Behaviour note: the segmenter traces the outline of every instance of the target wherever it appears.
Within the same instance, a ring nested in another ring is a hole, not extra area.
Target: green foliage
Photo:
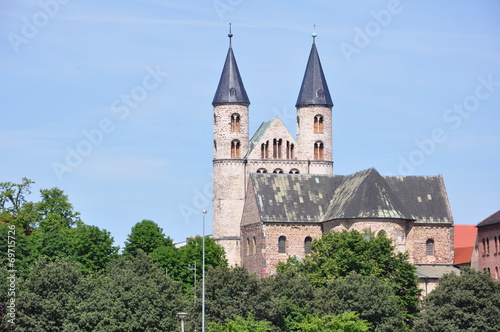
[[[205,293],[206,299],[206,321],[223,325],[227,320],[237,316],[246,317],[248,313],[253,312],[258,318],[262,317],[262,312],[266,310],[264,306],[266,302],[266,296],[260,290],[260,285],[259,281],[255,275],[249,274],[247,270],[241,267],[234,267],[230,268],[224,267],[218,267],[214,268],[209,268],[206,274],[206,289]],[[196,304],[191,310],[191,316],[200,323],[201,321],[199,314],[201,311],[201,300],[198,300]],[[198,293],[198,299],[201,299],[201,293]],[[197,288],[198,292],[201,288]]]
[[[405,310],[406,320],[410,322],[418,310],[419,297],[421,292],[418,288],[415,267],[409,263],[407,254],[396,253],[390,239],[383,234],[375,237],[372,233],[368,232],[361,233],[355,230],[339,232],[324,233],[321,239],[314,240],[311,246],[312,253],[305,258],[302,265],[292,261],[278,267],[280,271],[291,270],[309,275],[314,283],[319,286],[324,285],[330,280],[344,278],[353,271],[364,276],[373,276],[388,281],[401,304]]]
[[[67,259],[63,258],[51,262],[43,258],[34,264],[28,277],[24,280],[18,280],[17,285],[23,288],[18,293],[16,300],[18,317],[16,323],[16,330],[20,332],[27,331],[78,331],[76,321],[79,317],[78,308],[81,302],[81,296],[84,290],[82,286],[84,281],[83,276],[77,264],[71,262]]]
[[[359,314],[352,312],[348,312],[337,315],[324,315],[326,316],[312,315],[308,314],[303,320],[294,324],[291,331],[310,332],[361,332],[368,331],[370,324],[365,320],[359,319]]]
[[[318,287],[315,292],[314,310],[323,314],[340,314],[346,312],[359,312],[360,318],[372,323],[371,331],[386,331],[388,332],[405,330],[405,321],[404,310],[400,304],[390,284],[386,281],[374,276],[363,276],[355,272],[351,272],[347,277],[332,280],[324,287]]]
[[[70,254],[73,259],[79,263],[81,268],[84,273],[94,273],[103,270],[111,259],[116,258],[118,253],[118,247],[113,246],[113,239],[108,231],[99,229],[97,226],[81,225],[80,226],[71,230],[68,240],[70,243]]]
[[[139,249],[148,254],[150,254],[158,248],[164,246],[173,246],[172,240],[164,236],[163,230],[154,222],[150,220],[143,220],[133,226],[131,232],[128,237],[124,247],[123,254],[127,256],[131,256],[136,254]]]
[[[179,283],[165,276],[164,272],[158,268],[144,252],[138,251],[135,256],[128,258],[120,257],[111,263],[105,272],[94,277],[84,301],[79,304],[82,314],[78,322],[79,327],[86,331],[101,331],[105,332],[120,331],[176,331],[178,324],[175,313],[184,311],[188,305],[188,301]]]
[[[302,320],[306,315],[312,312],[312,306],[315,295],[315,289],[309,277],[288,271],[284,273],[280,273],[261,280],[261,291],[268,299],[262,314],[259,318],[261,319],[265,318],[273,323],[273,325],[283,330],[289,330],[291,325],[298,321]]]
[[[467,268],[463,268],[459,276],[453,273],[444,275],[440,280],[438,286],[425,298],[421,313],[417,318],[415,322],[415,331],[491,331],[498,331],[500,324],[500,283],[492,279],[489,274]]]
[[[266,321],[256,321],[254,316],[250,313],[246,319],[240,316],[234,316],[233,319],[227,319],[224,324],[219,324],[211,322],[208,326],[208,331],[211,332],[264,332],[271,331],[269,325],[270,323]]]
[[[42,200],[34,205],[33,208],[37,216],[37,220],[31,220],[31,228],[39,228],[45,231],[50,232],[58,230],[62,228],[69,228],[81,225],[80,213],[73,210],[73,205],[69,201],[67,195],[64,195],[63,191],[57,188],[50,189],[44,189],[40,190]]]
[[[151,257],[164,269],[168,270],[168,276],[181,282],[186,290],[191,289],[194,285],[194,277],[195,273],[194,268],[196,264],[196,278],[197,282],[201,282],[202,278],[203,238],[198,236],[188,239],[186,245],[179,248],[173,246],[160,246],[151,253]],[[224,249],[211,238],[207,236],[205,238],[205,264],[207,269],[210,267],[227,266]]]

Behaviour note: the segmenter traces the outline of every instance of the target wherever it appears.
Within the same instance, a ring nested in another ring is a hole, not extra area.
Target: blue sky
[[[361,2],[329,1],[276,1],[220,0],[196,1],[149,1],[41,0],[37,1],[3,1],[0,5],[0,88],[2,99],[0,130],[0,181],[20,182],[23,176],[34,180],[32,200],[39,200],[38,189],[57,187],[64,191],[85,222],[110,231],[117,245],[122,246],[133,225],[143,219],[153,219],[176,242],[202,232],[202,209],[207,208],[207,233],[211,232],[212,102],[228,47],[228,24],[232,22],[233,48],[250,101],[250,132],[254,132],[262,122],[279,116],[295,135],[295,104],[312,42],[311,33],[316,24],[317,46],[333,101],[334,174],[348,174],[371,167],[386,175],[443,175],[456,224],[476,224],[499,209],[500,187],[500,3],[492,1],[379,1]]]

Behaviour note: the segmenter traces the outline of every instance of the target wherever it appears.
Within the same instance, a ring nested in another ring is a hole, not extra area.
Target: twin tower
[[[213,203],[212,230],[214,239],[225,248],[227,259],[231,265],[241,265],[241,246],[240,227],[246,196],[247,182],[251,173],[283,173],[283,177],[289,174],[333,174],[332,141],[332,110],[333,104],[315,44],[316,34],[313,34],[313,42],[296,105],[297,111],[297,139],[293,137],[278,117],[263,123],[250,139],[249,132],[249,109],[250,101],[244,87],[233,52],[230,32],[229,48],[218,86],[213,100],[214,112],[213,126],[214,130],[213,171]]]

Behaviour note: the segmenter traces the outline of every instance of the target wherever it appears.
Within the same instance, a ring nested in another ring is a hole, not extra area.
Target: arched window
[[[217,122],[217,117],[214,113],[214,124],[218,123]]]
[[[240,132],[240,115],[237,113],[235,113],[231,115],[231,132]]]
[[[298,169],[294,168],[290,170],[289,174],[299,174],[300,173]]]
[[[273,173],[283,174],[284,173],[282,169],[278,168],[274,170]]]
[[[278,154],[277,158],[280,159],[282,158],[282,139],[278,139]]]
[[[482,256],[485,256],[486,254],[486,242],[485,238],[482,239],[483,249]]]
[[[324,146],[323,142],[319,141],[318,141],[314,143],[314,159],[316,160],[320,160],[324,159]]]
[[[273,139],[273,159],[281,159],[281,153],[282,143],[282,139]]]
[[[498,253],[498,240],[496,235],[494,238],[495,251],[494,254],[497,255]]]
[[[305,254],[307,254],[311,253],[311,248],[312,238],[308,236],[308,237],[305,238],[304,243],[304,250]]]
[[[266,157],[266,147],[265,143],[262,143],[261,146],[261,159],[265,159]]]
[[[281,253],[286,253],[286,237],[284,236],[280,236],[278,242],[278,252]]]
[[[240,141],[238,140],[233,140],[231,143],[231,158],[240,158]]]
[[[434,240],[432,239],[428,239],[426,242],[426,255],[429,256],[434,256]]]
[[[254,235],[253,238],[253,247],[252,254],[255,255],[256,253],[257,248],[256,245],[256,239]]]
[[[215,140],[214,140],[213,144],[214,142],[214,154],[217,150],[217,144]]]
[[[487,245],[486,251],[486,253],[489,257],[490,251],[489,238],[486,238],[486,247]]]
[[[232,88],[229,90],[229,94],[231,97],[235,97],[236,95],[236,89]]]
[[[246,251],[246,255],[249,256],[250,252],[250,240],[247,236],[247,242],[246,240],[247,244]]]
[[[380,230],[377,234],[377,236],[383,236],[387,237],[387,235],[385,231],[384,230]]]
[[[258,173],[267,173],[267,170],[264,168],[260,168],[255,172]]]
[[[314,133],[323,133],[323,116],[318,114],[314,118]]]

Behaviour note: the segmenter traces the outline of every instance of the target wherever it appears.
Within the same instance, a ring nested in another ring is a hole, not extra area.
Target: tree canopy
[[[424,300],[420,315],[417,318],[415,322],[415,331],[430,331],[498,331],[500,324],[500,283],[492,279],[488,273],[476,271],[469,268],[462,268],[460,275],[451,272],[441,277],[439,284]]]

